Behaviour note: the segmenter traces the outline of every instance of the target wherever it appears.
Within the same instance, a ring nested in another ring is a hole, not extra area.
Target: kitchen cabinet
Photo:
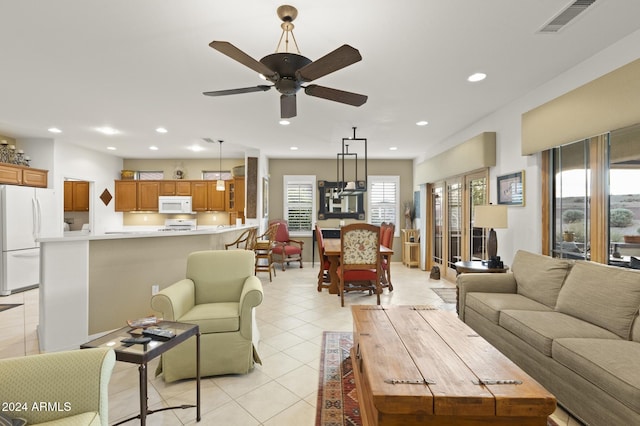
[[[244,198],[245,186],[245,182],[244,178],[235,178],[230,180],[225,181],[225,210],[230,213],[230,222],[235,223],[235,218],[240,218],[244,220],[244,207],[245,203]]]
[[[36,169],[24,166],[15,165],[6,163],[0,163],[0,183],[36,187],[47,187],[48,183],[47,179],[48,175],[48,170]]]
[[[193,211],[208,211],[208,194],[207,181],[192,181],[191,184],[192,208]]]
[[[115,182],[115,211],[125,212],[136,211],[158,211],[159,184],[158,181],[146,181],[120,180]]]
[[[158,181],[137,181],[137,210],[144,211],[158,211],[159,183]]]
[[[225,197],[226,191],[218,191],[216,188],[217,181],[207,181],[208,206],[208,210],[213,211],[225,211]],[[226,184],[225,187],[226,190]]]
[[[123,180],[119,181],[115,181],[115,211],[124,212],[133,211],[137,211],[137,182],[132,180]]]
[[[89,211],[89,182],[83,181],[64,181],[64,211]]]
[[[188,196],[192,195],[192,181],[184,180],[163,180],[159,182],[159,195],[164,196]]]

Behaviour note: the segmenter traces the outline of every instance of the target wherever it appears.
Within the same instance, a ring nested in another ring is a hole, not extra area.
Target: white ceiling
[[[640,28],[640,0],[599,0],[557,35],[535,33],[572,0],[347,0],[299,1],[292,3],[299,11],[294,34],[302,54],[314,60],[346,43],[358,49],[364,60],[313,82],[317,84],[368,95],[369,102],[358,108],[297,93],[298,115],[287,128],[279,124],[279,95],[275,90],[225,97],[205,97],[201,92],[265,84],[256,73],[207,46],[212,40],[227,40],[256,59],[274,52],[282,30],[275,10],[283,1],[265,0],[216,1],[212,0],[0,0],[0,134],[16,137],[46,137],[129,158],[218,158],[218,145],[203,143],[202,138],[225,139],[223,156],[254,147],[272,158],[335,158],[344,137],[350,136],[355,125],[358,137],[368,137],[369,158],[414,158],[438,148],[436,144]],[[487,80],[472,85],[465,78],[478,70],[488,74]],[[94,129],[109,125],[122,133],[106,137]],[[187,149],[197,143],[206,149],[198,154]],[[54,125],[64,132],[55,136],[46,130]],[[159,125],[168,129],[166,135],[154,132]],[[428,127],[415,126],[418,120],[429,120]]]

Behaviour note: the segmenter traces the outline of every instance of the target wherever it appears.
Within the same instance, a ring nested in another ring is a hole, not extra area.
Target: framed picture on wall
[[[525,202],[525,188],[524,171],[520,171],[515,173],[514,173],[497,177],[498,204],[518,206],[524,206]]]

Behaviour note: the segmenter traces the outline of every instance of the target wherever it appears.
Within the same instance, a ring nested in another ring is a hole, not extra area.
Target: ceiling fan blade
[[[212,48],[239,62],[272,81],[276,79],[278,74],[262,63],[256,60],[230,43],[225,41],[213,41],[208,45]]]
[[[346,44],[337,49],[299,69],[296,73],[297,78],[304,81],[312,81],[326,75],[348,66],[361,60],[362,58],[358,50]]]
[[[258,86],[242,88],[235,89],[231,89],[215,91],[203,92],[204,95],[211,96],[222,96],[239,94],[256,92],[269,90],[273,86],[263,85],[258,85]]]
[[[360,106],[367,102],[368,96],[354,93],[312,84],[306,87],[304,92],[308,95],[355,106]]]
[[[296,96],[295,94],[291,95],[280,95],[281,115],[281,119],[292,118],[297,115]]]

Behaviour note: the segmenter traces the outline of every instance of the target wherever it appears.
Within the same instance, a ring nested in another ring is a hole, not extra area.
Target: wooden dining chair
[[[253,250],[253,246],[255,243],[256,238],[257,230],[256,228],[249,228],[240,234],[236,240],[232,242],[225,245],[225,250],[229,250],[231,248],[241,249],[248,250]]]
[[[375,292],[377,299],[377,304],[380,305],[380,295],[382,291],[380,283],[381,267],[380,244],[380,227],[364,223],[355,223],[341,227],[341,250],[340,265],[338,269],[339,283],[339,292],[341,300],[341,306],[344,306],[344,291],[360,290],[364,291]]]
[[[273,261],[273,255],[272,251],[275,243],[275,237],[279,224],[275,223],[270,225],[264,233],[256,238],[253,248],[255,255],[255,265],[254,272],[256,276],[258,272],[269,272],[269,281],[272,282],[272,275],[271,271],[273,270],[273,276],[276,276],[275,265]]]
[[[318,275],[318,284],[317,291],[321,292],[323,288],[329,288],[331,282],[329,268],[330,270],[330,262],[328,258],[325,253],[324,242],[322,233],[318,225],[315,225],[316,240],[317,244],[320,262],[320,267]]]

